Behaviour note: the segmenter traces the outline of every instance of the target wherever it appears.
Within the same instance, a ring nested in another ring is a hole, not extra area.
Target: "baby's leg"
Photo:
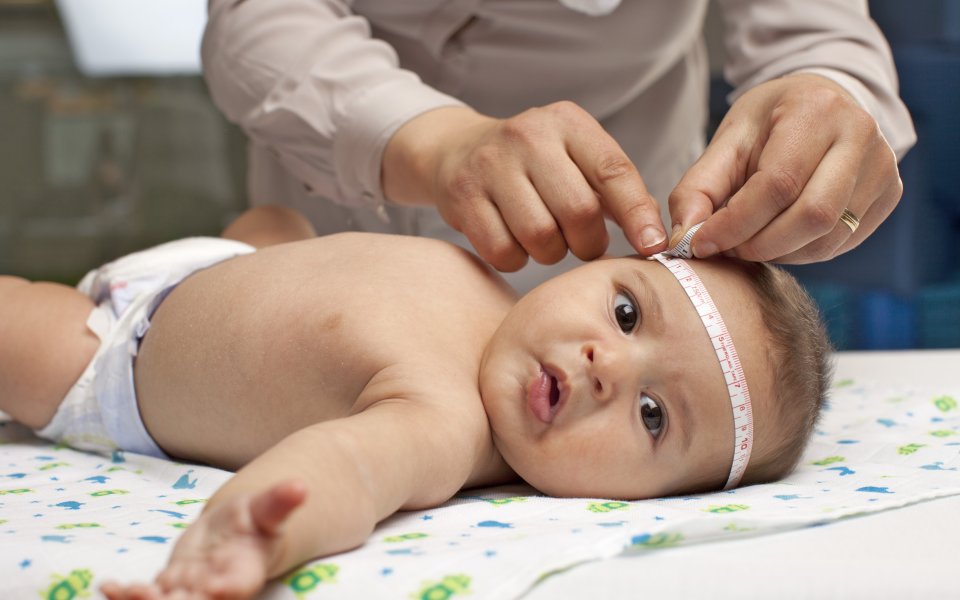
[[[244,212],[223,231],[222,237],[243,242],[258,248],[316,237],[316,232],[311,223],[300,213],[292,208],[274,205],[254,207]]]
[[[34,429],[41,429],[49,423],[66,394],[82,373],[98,348],[100,341],[85,325],[94,304],[88,297],[66,285],[41,282],[33,283],[18,277],[0,276],[0,408],[18,421]]]

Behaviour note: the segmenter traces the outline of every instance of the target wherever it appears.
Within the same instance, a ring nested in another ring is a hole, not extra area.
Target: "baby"
[[[721,259],[694,261],[617,258],[594,261],[545,283],[518,300],[503,281],[474,256],[454,246],[429,239],[353,233],[316,238],[304,218],[287,209],[266,206],[246,212],[224,232],[225,239],[191,238],[130,255],[89,274],[77,289],[0,276],[0,408],[49,439],[96,451],[121,449],[237,470],[177,542],[167,566],[152,584],[103,585],[109,598],[251,597],[269,580],[312,558],[361,546],[379,521],[397,511],[437,506],[463,488],[501,484],[521,479],[549,495],[635,499],[711,490],[780,478],[793,469],[815,422],[829,378],[829,345],[814,305],[793,278],[772,266]],[[689,295],[697,276],[709,293]]]

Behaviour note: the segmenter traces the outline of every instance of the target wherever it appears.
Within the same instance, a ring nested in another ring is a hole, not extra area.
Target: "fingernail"
[[[660,229],[652,225],[648,225],[642,229],[640,234],[641,242],[644,248],[649,248],[658,245],[666,239],[665,233]]]
[[[684,231],[682,225],[678,223],[673,226],[671,236],[667,247],[673,248],[682,238]]]
[[[713,255],[717,253],[718,247],[712,241],[703,241],[696,244],[694,248],[694,256],[698,258],[705,258]]]

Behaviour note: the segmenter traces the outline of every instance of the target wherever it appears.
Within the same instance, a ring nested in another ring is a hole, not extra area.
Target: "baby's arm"
[[[227,226],[221,234],[223,238],[240,241],[258,248],[317,237],[316,231],[307,218],[293,208],[277,205],[263,205],[248,209]]]
[[[214,495],[197,521],[189,527],[175,547],[168,564],[155,585],[122,587],[111,583],[102,588],[109,598],[154,598],[185,591],[199,593],[198,597],[253,597],[265,582],[312,558],[343,551],[362,545],[378,522],[402,508],[410,509],[438,505],[458,491],[472,471],[478,451],[470,415],[459,415],[425,404],[401,401],[385,401],[348,418],[316,424],[292,434],[242,469]]]

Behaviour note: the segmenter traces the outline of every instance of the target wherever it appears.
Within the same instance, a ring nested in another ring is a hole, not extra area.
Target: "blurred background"
[[[0,273],[75,283],[87,270],[127,252],[186,235],[214,235],[245,206],[245,137],[213,107],[199,73],[199,41],[205,18],[206,0],[0,0]],[[960,113],[960,0],[870,0],[871,13],[891,42],[900,76],[902,95],[914,118],[920,140],[900,165],[905,191],[897,210],[863,246],[828,263],[792,268],[816,298],[825,315],[834,344],[841,349],[876,349],[960,347]],[[713,127],[724,116],[729,88],[719,74],[723,60],[718,19],[712,11],[706,24],[714,75],[711,103]]]
[[[210,101],[199,73],[199,42],[206,14],[206,0],[165,0],[149,2],[122,0],[0,0],[0,272],[75,284],[87,270],[127,252],[186,235],[217,234],[227,220],[244,208],[245,140],[243,133],[224,120]]]

